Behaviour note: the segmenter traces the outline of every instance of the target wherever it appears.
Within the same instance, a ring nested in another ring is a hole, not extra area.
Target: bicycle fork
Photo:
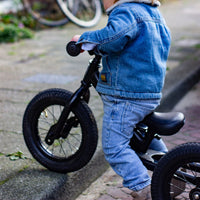
[[[81,86],[75,91],[70,99],[66,104],[56,124],[53,125],[49,130],[45,139],[45,141],[48,145],[52,145],[55,139],[59,139],[61,137],[66,139],[72,127],[76,127],[78,125],[78,121],[79,120],[74,117],[72,117],[68,119],[70,113],[72,109],[80,100],[86,93],[89,88],[92,84],[95,88],[98,80],[97,74],[101,57],[102,56],[95,56],[95,58],[90,63],[82,81],[81,82]]]

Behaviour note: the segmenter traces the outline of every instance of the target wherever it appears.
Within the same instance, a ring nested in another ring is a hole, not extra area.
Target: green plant
[[[5,42],[13,42],[17,41],[21,39],[32,38],[33,36],[33,32],[26,28],[21,28],[13,24],[8,24],[0,23],[0,43]]]
[[[28,14],[26,14],[23,12],[19,12],[15,14],[13,13],[4,14],[0,15],[0,22],[4,23],[5,24],[13,24],[17,26],[21,25],[19,24],[24,24],[22,25],[28,28],[35,29],[36,25],[36,21]]]
[[[200,44],[196,44],[195,47],[195,48],[200,49]]]
[[[26,39],[34,37],[33,36],[33,34],[29,29],[25,28],[17,28],[18,38],[21,39]]]
[[[13,15],[9,14],[3,14],[5,15],[1,15],[0,21],[6,24],[13,24],[18,25],[19,24],[19,20]]]
[[[27,159],[26,155],[25,157],[23,153],[24,152],[18,151],[10,154],[5,155],[8,157],[9,157],[10,160],[14,161],[20,159]]]
[[[20,18],[22,23],[23,23],[24,26],[32,29],[35,29],[36,25],[36,22],[33,18],[33,17],[27,14],[26,16],[22,15],[24,16],[20,16],[22,17]]]
[[[15,42],[17,39],[17,32],[14,26],[12,25],[8,25],[0,24],[0,43],[5,42]]]

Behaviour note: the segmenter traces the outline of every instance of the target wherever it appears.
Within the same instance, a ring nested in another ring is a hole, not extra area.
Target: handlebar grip
[[[66,50],[69,55],[74,57],[79,55],[81,52],[81,45],[77,45],[75,41],[71,41],[67,44],[66,49]]]

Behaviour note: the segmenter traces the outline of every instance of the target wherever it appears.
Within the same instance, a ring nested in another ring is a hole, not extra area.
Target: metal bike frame
[[[61,137],[62,137],[62,133],[64,129],[66,122],[67,119],[73,106],[75,106],[78,101],[85,95],[89,88],[90,87],[93,85],[94,89],[96,86],[98,81],[98,77],[99,71],[98,72],[100,62],[101,60],[101,56],[97,55],[96,55],[94,59],[90,62],[86,72],[84,76],[80,86],[73,94],[69,102],[67,102],[58,120],[56,126],[56,128],[52,129],[50,129],[45,140],[48,141],[50,138],[50,144],[52,143],[54,139]],[[65,136],[66,137],[67,137],[66,133]]]

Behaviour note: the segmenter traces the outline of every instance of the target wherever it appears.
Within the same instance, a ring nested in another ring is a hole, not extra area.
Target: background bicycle
[[[102,11],[101,10],[101,1],[97,0],[48,0],[44,1],[40,0],[22,0],[23,3],[25,8],[32,16],[35,19],[40,23],[44,25],[52,27],[64,25],[65,24],[70,20],[76,24],[82,27],[90,27],[96,25],[100,19]]]
[[[99,0],[57,0],[57,2],[62,11],[65,15],[68,18],[73,22],[78,25],[82,27],[89,27],[93,26],[98,23],[98,22],[100,19],[102,11],[101,6],[101,1]]]

